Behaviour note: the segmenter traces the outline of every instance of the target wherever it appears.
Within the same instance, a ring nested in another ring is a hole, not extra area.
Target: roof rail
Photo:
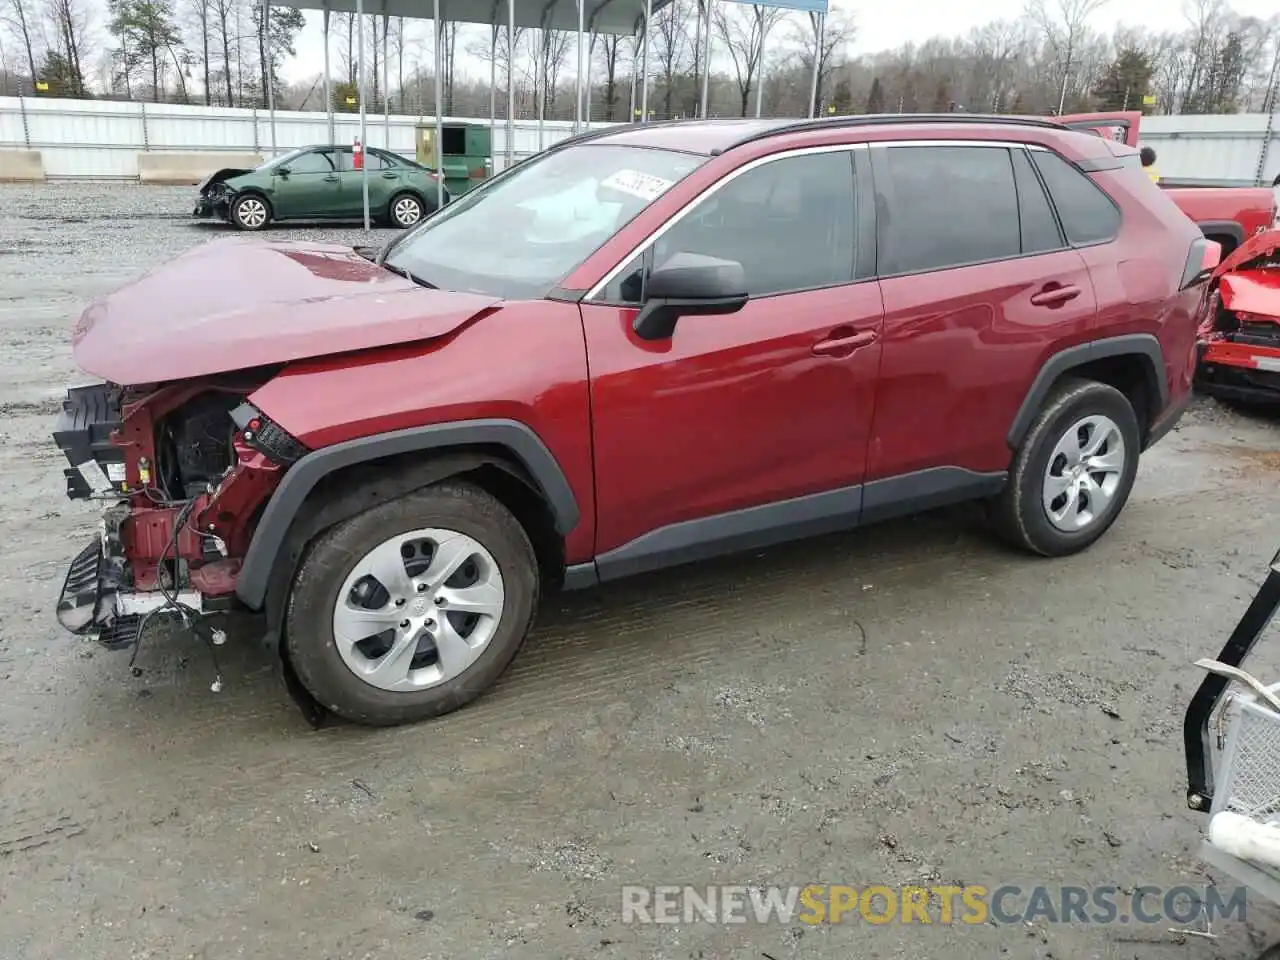
[[[899,113],[895,114],[872,114],[806,119],[771,127],[746,136],[725,147],[713,151],[713,156],[750,143],[785,134],[833,127],[844,128],[877,125],[939,123],[980,124],[1006,124],[1063,130],[1068,129],[1063,123],[1043,118],[1015,115],[959,113]]]

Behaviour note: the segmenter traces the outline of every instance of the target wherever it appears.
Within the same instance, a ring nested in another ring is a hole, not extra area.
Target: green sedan
[[[363,218],[363,172],[355,168],[351,146],[308,146],[277,157],[252,170],[223,168],[201,182],[193,216],[204,218],[218,217],[243,230],[260,230],[273,221],[297,219],[341,220]],[[397,155],[377,148],[366,148],[364,155],[368,170],[369,207],[372,217],[400,228],[409,228],[437,209],[437,173]],[[451,199],[445,191],[444,203]]]

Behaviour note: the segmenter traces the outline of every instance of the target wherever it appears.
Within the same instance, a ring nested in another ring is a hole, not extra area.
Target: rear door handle
[[[845,332],[848,328],[836,331],[829,337],[816,343],[812,348],[812,354],[822,356],[846,356],[863,347],[870,345],[878,339],[878,333],[874,331],[864,331],[856,333]]]
[[[340,182],[340,178],[335,175],[328,175],[323,178],[327,182]]]
[[[1072,285],[1065,285],[1044,289],[1030,297],[1030,303],[1039,306],[1053,306],[1073,300],[1080,295],[1081,291],[1079,287]]]
[[[381,175],[385,179],[398,179],[398,174],[391,172],[385,172]]]

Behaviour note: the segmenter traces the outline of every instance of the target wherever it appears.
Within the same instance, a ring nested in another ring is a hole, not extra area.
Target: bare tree
[[[211,46],[213,18],[212,0],[187,0],[187,12],[193,22],[200,44],[200,60],[202,65],[204,96],[204,103],[209,106],[212,102],[210,50]]]
[[[854,39],[856,28],[854,16],[841,10],[830,10],[823,23],[819,14],[810,13],[802,26],[796,26],[795,30],[802,48],[801,60],[807,72],[812,75],[815,57],[817,57],[818,80],[811,106],[815,115],[819,112],[834,66],[844,58],[844,52]]]
[[[663,115],[669,118],[673,116],[673,100],[676,92],[677,76],[682,74],[687,64],[686,56],[691,46],[689,32],[692,10],[684,0],[673,0],[661,8],[654,18],[651,52],[659,68],[658,75],[663,83]]]
[[[47,11],[57,39],[53,46],[61,53],[66,75],[63,79],[63,94],[81,98],[86,95],[82,58],[85,36],[88,24],[87,12],[81,7],[81,0],[48,0]]]
[[[1055,75],[1059,80],[1058,113],[1063,111],[1070,81],[1077,66],[1076,58],[1088,34],[1090,18],[1110,0],[1028,0],[1027,15],[1041,30],[1054,62]]]
[[[26,55],[30,79],[33,84],[38,74],[34,43],[34,35],[35,25],[26,5],[26,0],[0,0],[0,19],[14,32]]]
[[[601,38],[601,58],[605,74],[604,89],[605,111],[605,121],[612,121],[616,119],[615,114],[618,96],[617,85],[617,71],[623,39],[621,35],[613,34],[603,34]]]
[[[785,11],[776,8],[753,5],[748,7],[735,3],[717,5],[715,9],[715,26],[722,42],[729,52],[740,99],[741,116],[746,117],[750,95],[754,88],[761,63],[761,41],[785,16]]]

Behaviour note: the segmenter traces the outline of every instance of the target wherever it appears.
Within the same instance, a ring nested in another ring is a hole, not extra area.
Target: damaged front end
[[[229,205],[235,194],[235,190],[226,181],[250,172],[250,170],[234,168],[223,168],[209,176],[198,185],[198,196],[192,215],[197,218],[218,217],[224,219],[228,216]]]
[[[57,606],[57,619],[72,635],[91,637],[113,650],[134,646],[152,616],[174,616],[215,646],[223,640],[222,633],[207,626],[207,615],[231,608],[235,581],[257,517],[286,469],[308,451],[244,399],[267,377],[249,379],[215,378],[190,383],[124,388],[105,383],[69,390],[52,437],[71,464],[65,471],[67,497],[102,501],[106,504],[97,536],[71,562]]]
[[[1231,253],[1212,273],[1210,313],[1200,329],[1195,384],[1196,391],[1223,399],[1253,403],[1280,404],[1280,228],[1257,235]]]

